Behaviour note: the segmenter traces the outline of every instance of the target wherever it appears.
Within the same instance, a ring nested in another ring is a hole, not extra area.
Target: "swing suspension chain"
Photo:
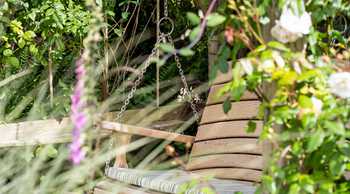
[[[129,105],[130,101],[134,96],[137,89],[143,79],[144,75],[151,64],[151,59],[156,55],[158,48],[159,44],[163,41],[164,43],[168,39],[172,45],[174,45],[174,41],[170,35],[172,31],[170,33],[164,34],[166,33],[161,33],[159,38],[156,43],[155,46],[152,50],[150,55],[147,59],[139,74],[138,73],[137,78],[132,88],[128,94],[121,108],[116,117],[116,121],[119,121],[122,117],[125,112],[128,105]],[[181,65],[180,60],[177,54],[175,52],[174,57],[175,61],[182,81],[184,86],[185,91],[189,98],[189,102],[195,118],[198,122],[199,116],[199,114],[196,108],[196,106],[194,102],[194,96],[190,90],[189,89],[185,75]],[[170,19],[168,17],[168,1],[164,0],[164,18]],[[105,174],[107,174],[110,167],[111,159],[108,159],[105,164]],[[113,144],[114,144],[113,138],[111,138],[109,148],[113,148]]]
[[[177,53],[174,53],[174,57],[176,64],[177,67],[180,75],[180,77],[184,86],[185,92],[185,94],[187,94],[189,98],[188,103],[189,101],[192,110],[194,114],[194,116],[197,122],[198,122],[199,118],[199,114],[198,112],[194,101],[195,97],[193,94],[193,92],[189,89],[185,75],[185,73],[184,72],[178,56]],[[169,35],[167,35],[167,37],[171,44],[174,45],[174,42],[171,36]]]
[[[164,0],[164,17],[168,17],[168,0]]]
[[[130,101],[134,96],[137,88],[140,84],[143,79],[144,75],[147,70],[147,69],[151,64],[152,59],[156,54],[160,41],[163,40],[163,36],[161,35],[160,39],[156,42],[156,46],[152,49],[150,56],[147,59],[139,74],[138,74],[134,84],[132,88],[128,94],[126,99],[125,100],[116,117],[116,121],[119,121],[122,117],[125,112],[128,105],[129,105]],[[105,174],[107,174],[110,167],[111,159],[108,159],[105,164]],[[112,149],[114,142],[112,137],[110,140],[109,149]]]

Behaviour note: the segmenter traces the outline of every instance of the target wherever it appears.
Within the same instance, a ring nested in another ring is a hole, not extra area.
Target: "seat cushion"
[[[223,180],[212,178],[205,177],[201,177],[193,173],[183,171],[179,170],[159,171],[152,171],[133,169],[129,169],[112,167],[107,170],[107,177],[121,182],[165,193],[172,193],[174,194],[179,193],[185,188],[186,184],[194,180],[200,181],[194,186],[186,189],[185,194],[202,194],[201,190],[205,187],[209,187],[213,189],[216,193],[223,194],[231,194],[235,192],[240,191],[245,194],[253,194],[255,191],[255,186],[251,183],[242,181],[228,180]]]

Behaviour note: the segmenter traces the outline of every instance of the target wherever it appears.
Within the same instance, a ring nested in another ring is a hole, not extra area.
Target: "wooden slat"
[[[263,121],[254,121],[257,123],[257,127],[255,132],[253,133],[247,133],[245,129],[246,129],[248,121],[224,121],[226,122],[221,122],[209,124],[207,124],[199,126],[195,140],[196,141],[200,141],[214,139],[226,138],[239,137],[258,137],[261,132],[263,123],[261,122]]]
[[[112,180],[106,180],[100,181],[96,186],[94,189],[94,193],[92,194],[159,194],[158,192],[148,191],[145,189],[130,185],[116,181]]]
[[[56,143],[67,142],[71,140],[71,133],[70,120],[67,118],[65,118],[60,122],[54,119],[46,120],[30,121],[17,123],[19,127],[18,130],[18,141],[23,142],[27,144],[37,144]]]
[[[258,155],[238,154],[218,154],[216,155],[212,155],[196,157],[192,157],[187,166],[187,170],[197,170],[202,169],[226,167],[241,168],[253,169],[260,170],[263,168],[263,160],[262,156]]]
[[[226,84],[221,84],[219,85],[215,85],[210,88],[209,96],[208,97],[207,101],[207,105],[218,104],[218,103],[222,103],[226,100],[225,99],[230,95],[228,94],[222,96],[218,96],[219,92]],[[246,91],[248,92],[245,92],[243,96],[242,96],[240,100],[258,100],[258,98],[256,94],[252,92]],[[234,101],[233,98],[232,101]]]
[[[7,145],[13,143],[15,143],[17,138],[17,131],[18,125],[17,123],[13,123],[11,124],[6,124],[0,125],[0,147],[2,147],[2,145]]]
[[[203,141],[194,143],[191,154],[192,157],[213,154],[238,153],[257,154],[261,154],[262,152],[261,146],[258,143],[258,139],[256,138],[228,138],[226,139],[222,139]]]
[[[230,179],[247,181],[256,182],[260,182],[260,180],[262,172],[258,170],[247,169],[235,168],[217,168],[213,169],[197,170],[196,170],[192,172],[203,176],[214,176],[215,178],[224,179]]]
[[[194,142],[194,138],[193,136],[183,135],[175,133],[157,130],[141,127],[123,124],[114,122],[104,121],[102,122],[101,123],[101,127],[104,129],[113,130],[119,132],[125,133],[150,137],[164,139],[171,141],[175,141],[179,142],[188,143],[192,144]]]
[[[213,105],[205,107],[205,109],[202,116],[201,123],[201,124],[212,123],[216,122],[233,120],[246,119],[251,119],[256,117],[258,110],[258,109],[260,102],[258,101],[242,101],[240,102],[233,102],[232,105],[231,110],[226,114],[224,113],[222,104]]]
[[[1,135],[0,142],[0,147],[17,146],[32,145],[43,144],[60,143],[69,142],[71,138],[71,131],[69,125],[69,120],[66,118],[61,121],[61,122],[53,119],[47,120],[42,120],[21,122],[13,124],[8,124],[0,125],[0,132],[6,136]],[[13,134],[16,134],[14,139]],[[10,138],[8,134],[11,134]]]

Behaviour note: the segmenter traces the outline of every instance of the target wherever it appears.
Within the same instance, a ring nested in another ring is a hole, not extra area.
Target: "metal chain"
[[[164,0],[164,17],[168,17],[168,12],[169,14],[168,9],[168,0]]]
[[[128,94],[127,97],[124,102],[123,105],[118,113],[116,117],[116,120],[119,121],[122,117],[125,112],[128,105],[129,105],[130,101],[134,96],[137,88],[140,84],[148,67],[151,65],[151,60],[156,54],[160,41],[164,39],[163,35],[161,35],[159,40],[156,42],[156,46],[152,49],[150,56],[147,59],[144,66],[142,68],[140,72],[137,76],[137,78],[132,88]],[[105,174],[107,174],[109,167],[110,169],[110,164],[111,160],[109,159],[108,159],[105,164]],[[114,142],[113,143],[113,138],[111,138],[109,148],[112,149]]]
[[[177,54],[178,53],[174,53],[174,57],[179,73],[183,84],[185,88],[185,91],[189,98],[189,102],[192,110],[194,114],[196,120],[198,121],[199,119],[199,114],[197,110],[196,106],[194,102],[194,97],[192,93],[189,89],[185,75],[184,70],[183,72],[182,66],[180,62],[180,60]],[[169,34],[167,37],[171,44],[174,45],[174,42],[171,36]]]

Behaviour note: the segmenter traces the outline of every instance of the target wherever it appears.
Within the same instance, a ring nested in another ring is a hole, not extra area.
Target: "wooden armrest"
[[[186,143],[190,143],[191,145],[194,141],[194,137],[193,136],[183,135],[175,133],[163,131],[141,127],[114,122],[106,121],[101,121],[101,126],[103,129],[116,131],[118,132],[130,134],[134,135],[138,135],[155,138],[164,139],[171,141]]]

